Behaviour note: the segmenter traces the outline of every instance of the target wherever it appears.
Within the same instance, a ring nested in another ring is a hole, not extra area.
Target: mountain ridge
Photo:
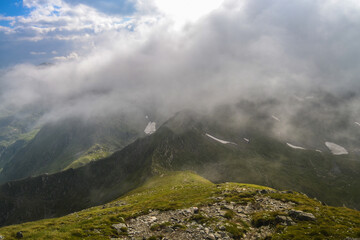
[[[195,121],[187,112],[174,118],[161,126],[154,134],[137,140],[123,149],[104,159],[97,161],[76,169],[71,169],[51,175],[45,175],[7,183],[0,186],[0,205],[2,209],[1,224],[9,224],[49,217],[61,216],[65,214],[109,201],[138,186],[151,176],[164,174],[169,171],[184,170],[191,170],[212,181],[218,183],[228,181],[250,183],[265,185],[279,189],[290,189],[305,193],[312,197],[316,197],[327,204],[340,206],[344,204],[350,207],[359,208],[359,162],[352,160],[352,155],[339,156],[308,150],[299,150],[290,148],[285,144],[260,132],[247,129],[219,128],[217,124],[210,121]],[[235,143],[236,144],[223,144],[206,136],[207,132]],[[244,141],[242,133],[246,133],[251,139],[250,143]],[[172,130],[172,125],[176,127],[175,131]],[[32,195],[36,192],[37,199]],[[179,120],[180,126],[175,122]],[[25,200],[27,204],[21,204]]]
[[[7,239],[15,239],[19,234],[27,239],[107,239],[111,238],[130,239],[206,239],[257,239],[261,238],[282,239],[347,239],[360,237],[360,212],[342,207],[329,207],[314,199],[310,199],[306,195],[291,191],[280,191],[270,188],[251,184],[229,183],[215,184],[190,171],[170,172],[150,178],[142,185],[123,196],[106,204],[76,212],[60,218],[48,219],[0,228],[0,235]]]

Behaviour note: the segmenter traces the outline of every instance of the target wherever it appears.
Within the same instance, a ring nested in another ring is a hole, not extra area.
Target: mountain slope
[[[212,181],[218,182],[231,181],[252,183],[269,186],[281,189],[291,189],[303,192],[332,205],[344,205],[359,209],[360,195],[360,162],[354,154],[337,156],[325,152],[321,153],[314,150],[304,150],[294,149],[290,147],[262,131],[246,127],[235,128],[221,125],[188,113],[181,113],[163,125],[167,130],[168,134],[157,147],[154,153],[153,162],[157,169],[185,170],[190,169]],[[232,143],[224,144],[208,136],[209,132],[213,136],[214,136]],[[245,136],[250,142],[244,141]]]
[[[36,122],[39,118],[40,114],[35,112],[30,113],[24,112],[19,112],[18,114],[12,113],[5,113],[0,111],[0,169],[2,169],[20,149],[24,147],[30,141],[34,138],[38,131],[36,126]],[[31,108],[29,111],[31,112]]]
[[[164,237],[171,239],[255,239],[263,238],[280,239],[344,239],[348,237],[356,238],[360,236],[360,212],[342,207],[328,207],[315,200],[309,198],[302,194],[294,192],[281,192],[269,188],[248,184],[228,183],[216,185],[191,172],[170,172],[164,175],[155,177],[149,180],[142,186],[132,191],[125,196],[104,205],[88,209],[59,218],[44,220],[0,228],[0,235],[8,239],[16,239],[16,235],[21,231],[21,235],[27,239],[107,239],[111,238],[132,239],[160,239]]]
[[[260,131],[248,128],[242,130],[220,126],[199,116],[184,112],[177,115],[166,123],[153,135],[138,140],[107,158],[74,170],[69,170],[51,175],[46,175],[3,184],[0,189],[1,224],[9,224],[49,217],[60,216],[81,209],[109,201],[131,189],[137,186],[154,174],[162,174],[174,170],[192,170],[214,182],[233,181],[265,185],[279,189],[289,189],[303,192],[328,204],[339,206],[345,205],[354,208],[360,208],[360,176],[359,172],[360,164],[353,155],[335,156],[328,153],[320,153],[313,150],[304,150],[294,149]],[[224,144],[205,134],[232,142]],[[245,136],[252,140],[248,142],[242,140]]]
[[[0,182],[8,181],[46,173],[54,173],[69,168],[73,168],[81,166],[91,161],[103,158],[113,152],[122,148],[132,142],[138,137],[143,135],[141,124],[138,125],[122,117],[116,116],[117,117],[106,119],[97,119],[87,121],[75,118],[62,120],[58,122],[45,124],[30,142],[21,148],[14,151],[13,155],[8,156],[7,164],[3,165],[3,170],[0,174]]]
[[[0,225],[16,223],[32,220],[57,216],[61,216],[68,213],[88,207],[103,203],[111,200],[138,186],[151,174],[149,167],[143,167],[150,165],[151,159],[145,151],[152,151],[148,141],[136,141],[128,147],[118,152],[107,158],[76,169],[71,169],[50,175],[43,175],[32,178],[9,182],[0,186]]]

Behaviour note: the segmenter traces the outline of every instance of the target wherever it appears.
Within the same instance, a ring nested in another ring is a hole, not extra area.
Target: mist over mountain
[[[46,122],[70,116],[79,116],[87,118],[128,111],[158,111],[169,117],[181,109],[207,110],[222,104],[235,103],[242,99],[255,101],[259,98],[270,97],[279,102],[280,108],[290,110],[291,104],[285,98],[293,95],[302,98],[308,97],[318,90],[342,95],[359,91],[359,82],[358,55],[360,47],[357,40],[359,33],[356,27],[360,22],[358,15],[359,4],[351,0],[341,3],[330,1],[302,1],[290,2],[278,0],[263,2],[240,1],[223,1],[221,6],[198,19],[177,27],[176,22],[167,16],[157,14],[161,9],[147,14],[146,16],[160,16],[151,23],[140,21],[146,17],[138,17],[133,30],[109,31],[93,36],[94,48],[49,66],[36,66],[29,64],[21,64],[2,71],[0,79],[1,103],[2,112],[7,110],[16,111],[32,106],[38,106],[45,113],[40,120]],[[346,108],[358,117],[358,96],[353,96]],[[137,5],[139,12],[146,6]]]
[[[360,236],[359,208],[360,204],[360,40],[360,4],[355,0],[340,1],[326,0],[242,0],[173,1],[163,0],[110,0],[106,1],[68,0],[25,0],[10,4],[0,1],[0,226],[15,224],[19,225],[0,228],[0,239],[17,239],[24,236],[30,239],[95,238],[101,239],[141,237],[145,239],[162,239],[159,233],[186,235],[191,226],[198,226],[187,239],[285,239],[313,237],[317,239],[353,239]],[[185,212],[175,225],[157,220]],[[30,223],[25,222],[55,217],[59,218]],[[180,208],[191,207],[189,211]]]

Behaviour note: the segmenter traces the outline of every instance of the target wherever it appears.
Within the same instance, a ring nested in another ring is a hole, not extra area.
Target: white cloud
[[[68,41],[74,44],[66,50],[67,55],[56,49],[55,58],[57,64],[41,68],[30,65],[17,65],[0,76],[1,106],[9,106],[21,108],[30,104],[46,105],[47,116],[57,117],[72,114],[90,114],[115,111],[124,108],[154,108],[166,111],[177,111],[185,107],[200,108],[233,101],[239,97],[268,95],[275,92],[279,94],[295,89],[316,89],[320,87],[358,89],[360,70],[357,65],[360,51],[359,32],[354,26],[360,25],[360,20],[354,25],[355,18],[344,13],[338,13],[342,17],[328,17],[334,14],[333,8],[325,8],[326,2],[271,0],[266,3],[249,0],[240,1],[228,0],[219,8],[215,5],[194,15],[196,20],[184,28],[174,30],[173,20],[168,18],[168,14],[159,13],[154,4],[149,1],[138,1],[138,12],[129,20],[118,17],[104,15],[84,5],[69,5],[60,0],[54,1],[44,1],[46,5],[38,5],[41,1],[28,1],[24,3],[36,7],[30,16],[18,19],[14,29],[22,34],[23,39],[54,39]],[[135,25],[130,32],[122,27]],[[162,7],[170,14],[171,10]],[[345,2],[336,4],[343,6]],[[352,4],[346,3],[350,9]],[[186,11],[182,9],[180,16]]]
[[[73,60],[77,60],[79,57],[77,53],[75,52],[71,52],[69,55],[65,56],[58,56],[53,58],[54,60],[61,61]]]
[[[164,0],[155,0],[155,6],[163,13],[169,18],[174,19],[176,26],[180,27],[184,25],[185,23],[190,22],[194,22],[205,15],[218,8],[219,8],[223,0],[183,0],[179,1],[179,0],[174,1]]]
[[[31,51],[30,54],[33,55],[45,55],[48,53],[44,52],[39,52]]]
[[[131,24],[131,18],[127,18],[115,16],[109,16],[99,12],[95,9],[82,4],[71,5],[61,0],[50,0],[44,1],[28,0],[24,0],[23,5],[31,10],[29,15],[25,16],[11,17],[13,23],[12,34],[18,34],[19,39],[30,41],[39,41],[45,39],[55,39],[68,40],[81,39],[86,33],[97,34],[102,32],[122,29],[126,29],[129,24]]]

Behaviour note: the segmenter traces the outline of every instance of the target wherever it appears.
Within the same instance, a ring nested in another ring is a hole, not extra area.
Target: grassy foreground
[[[254,200],[255,194],[232,195],[230,190],[241,187],[250,193],[258,192],[264,189],[271,190],[271,189],[255,185],[231,183],[217,185],[191,172],[171,172],[163,175],[154,177],[148,181],[141,187],[116,200],[104,205],[95,207],[71,214],[60,218],[48,219],[0,228],[0,234],[6,239],[16,239],[16,233],[21,231],[25,239],[109,239],[113,237],[121,237],[112,224],[118,223],[136,216],[148,213],[150,209],[157,209],[163,211],[196,206],[201,206],[215,202],[217,197],[223,196],[226,201],[241,202],[246,203]],[[324,206],[318,201],[311,199],[300,193],[286,193],[274,191],[268,191],[268,197],[285,202],[294,202],[294,209],[315,214],[316,221],[297,221],[296,225],[290,226],[275,225],[276,230],[271,239],[344,239],[348,237],[360,237],[360,212],[346,208]],[[270,214],[264,212],[253,216],[253,222],[266,221],[271,223],[271,218],[275,218],[274,213]]]

